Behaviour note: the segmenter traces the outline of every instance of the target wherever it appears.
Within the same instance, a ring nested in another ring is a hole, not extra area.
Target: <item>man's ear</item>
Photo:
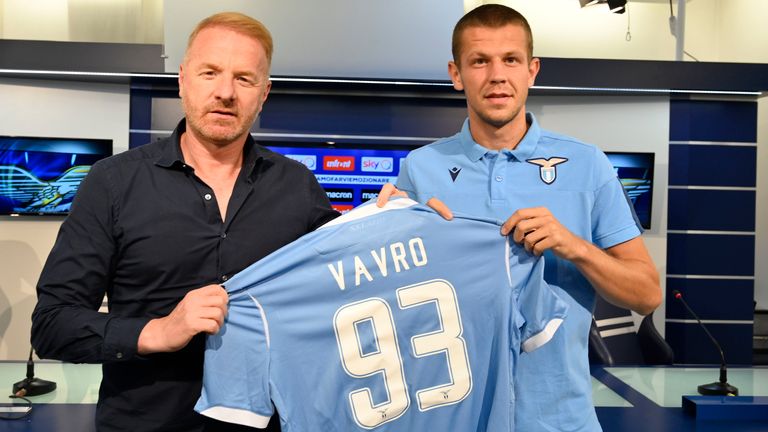
[[[183,81],[184,75],[183,71],[183,67],[180,63],[179,68],[178,84],[179,90],[179,97],[181,97],[181,93],[183,86]]]
[[[459,91],[463,91],[464,89],[458,65],[453,61],[449,61],[448,66],[448,72],[454,88]]]
[[[529,61],[528,70],[529,74],[528,85],[530,87],[534,85],[536,77],[539,72],[540,68],[540,58],[534,57]]]

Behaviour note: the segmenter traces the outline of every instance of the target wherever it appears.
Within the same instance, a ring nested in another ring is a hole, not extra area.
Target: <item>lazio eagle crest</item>
[[[552,184],[557,178],[556,166],[567,161],[567,158],[556,157],[552,157],[548,159],[541,158],[525,160],[529,163],[539,166],[539,172],[541,180],[548,184]]]

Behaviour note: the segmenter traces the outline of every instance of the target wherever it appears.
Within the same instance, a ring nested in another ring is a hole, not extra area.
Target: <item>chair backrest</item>
[[[598,297],[593,316],[593,321],[589,336],[590,362],[594,364],[613,365],[655,365],[672,364],[674,357],[672,349],[658,332],[653,324],[652,314],[645,316],[639,326],[635,326],[635,320],[630,311],[613,305]]]

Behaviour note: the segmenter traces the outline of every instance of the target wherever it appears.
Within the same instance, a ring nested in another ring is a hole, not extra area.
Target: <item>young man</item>
[[[204,335],[217,333],[227,312],[228,295],[218,284],[263,257],[337,216],[313,175],[301,165],[255,144],[249,132],[270,91],[269,71],[272,52],[272,38],[262,23],[239,13],[220,13],[201,21],[191,35],[179,75],[180,94],[185,116],[171,136],[97,163],[80,188],[68,218],[64,222],[38,283],[38,302],[33,315],[32,342],[39,356],[73,362],[103,363],[103,375],[96,417],[98,431],[173,431],[228,430],[228,426],[212,424],[192,410],[201,390]],[[107,315],[97,312],[105,293],[110,304]]]
[[[661,295],[657,271],[645,247],[631,208],[607,158],[594,146],[541,129],[533,115],[525,111],[528,88],[532,86],[540,67],[539,59],[532,57],[533,42],[530,28],[524,17],[512,9],[499,5],[483,5],[466,14],[456,25],[453,35],[453,59],[447,67],[455,88],[466,93],[468,119],[459,133],[412,152],[405,161],[395,187],[386,185],[379,198],[381,204],[394,193],[401,191],[422,202],[432,199],[429,203],[449,219],[451,210],[505,220],[501,231],[533,253],[545,256],[545,279],[571,304],[570,313],[551,343],[533,353],[522,355],[516,376],[516,428],[521,431],[600,431],[591,398],[591,382],[588,364],[588,334],[596,293],[619,306],[647,315],[660,304]]]

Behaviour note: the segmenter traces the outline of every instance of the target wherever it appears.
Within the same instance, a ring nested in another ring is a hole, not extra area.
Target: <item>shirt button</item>
[[[496,176],[495,179],[497,182],[501,182],[503,179],[503,177],[501,176]]]
[[[222,281],[226,281],[228,280],[228,276],[226,275],[222,275],[221,278]]]
[[[123,357],[123,353],[119,352],[116,353],[116,358],[118,359],[122,359]]]
[[[220,236],[223,240],[224,239],[227,237],[227,234],[225,233],[221,233]]]
[[[212,195],[210,194],[206,194],[205,193],[204,198],[206,201],[210,201],[212,199]]]

